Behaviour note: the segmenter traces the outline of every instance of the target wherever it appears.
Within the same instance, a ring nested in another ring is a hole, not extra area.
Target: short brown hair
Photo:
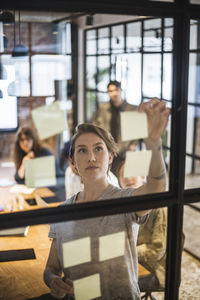
[[[79,125],[78,125],[75,130],[75,134],[73,136],[71,140],[70,155],[71,159],[73,159],[75,148],[75,142],[80,135],[87,133],[93,133],[99,136],[105,143],[109,152],[110,152],[114,155],[112,156],[117,156],[118,150],[117,144],[115,142],[110,132],[99,126],[89,123],[83,123]]]

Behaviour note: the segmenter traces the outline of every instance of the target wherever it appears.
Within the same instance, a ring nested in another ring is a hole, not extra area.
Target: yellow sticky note
[[[100,275],[99,274],[95,274],[78,280],[73,281],[74,287],[75,300],[85,300],[94,299],[100,297],[101,297],[100,279]]]
[[[121,135],[122,141],[133,140],[143,138],[147,138],[148,136],[148,126],[146,113],[141,113],[134,111],[130,111],[126,112],[122,112],[120,113],[121,127]]]
[[[123,256],[124,255],[125,247],[125,232],[118,232],[120,233],[116,233],[100,237],[99,240],[99,261],[102,261],[114,258],[119,256]]]
[[[50,156],[47,156],[31,159],[25,161],[25,184],[29,187],[44,187],[51,186],[56,184],[56,176],[55,161],[55,157],[52,155],[48,155]]]
[[[63,110],[61,110],[59,101],[56,101],[49,105],[42,106],[33,110],[32,111],[32,118],[35,126],[38,132],[38,134],[41,140],[45,139],[49,137],[57,134],[65,130],[66,130],[67,126],[66,118],[65,114]]]
[[[134,151],[136,152],[131,151],[127,151],[126,154],[126,158],[124,172],[124,177],[144,176],[147,176],[149,172],[149,169],[151,160],[152,152],[151,150],[146,150],[148,151]]]
[[[88,237],[84,238],[68,242],[64,243],[63,244],[63,263],[65,268],[77,265],[91,261],[91,254],[90,239],[91,238]]]

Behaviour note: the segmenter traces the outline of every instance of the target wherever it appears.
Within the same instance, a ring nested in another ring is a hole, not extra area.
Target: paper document
[[[56,184],[56,176],[55,161],[55,157],[52,155],[48,155],[50,156],[47,156],[31,159],[25,161],[25,184],[29,187],[44,187],[51,186]]]
[[[144,176],[147,176],[149,172],[149,169],[151,160],[152,152],[151,150],[146,150],[148,151],[138,151],[132,152],[134,151],[128,151],[126,152],[126,156],[124,172],[124,177]]]
[[[101,261],[106,260],[125,255],[124,254],[125,248],[125,232],[118,232],[120,233],[116,233],[100,237],[99,240],[99,261]]]
[[[9,191],[11,192],[9,193],[18,193],[25,194],[29,194],[34,193],[32,192],[36,189],[34,188],[29,188],[25,185],[21,184],[17,184],[13,186],[12,186]]]
[[[74,287],[75,300],[85,300],[94,299],[100,297],[101,297],[100,280],[100,276],[99,274],[95,274],[78,280],[73,281]]]
[[[64,243],[63,244],[63,260],[64,266],[65,268],[77,265],[91,261],[91,252],[90,239],[91,238],[87,237],[85,238],[84,238],[68,242]]]
[[[62,109],[61,111],[59,100],[52,103],[53,104],[43,106],[32,110],[32,116],[34,124],[37,130],[39,136],[41,140],[45,139],[49,137],[57,134],[67,129],[67,125],[65,113]]]
[[[147,138],[148,136],[148,129],[147,118],[146,113],[141,113],[134,111],[129,111],[127,112],[122,112],[120,113],[121,127],[121,135],[122,141],[134,140],[136,139]]]

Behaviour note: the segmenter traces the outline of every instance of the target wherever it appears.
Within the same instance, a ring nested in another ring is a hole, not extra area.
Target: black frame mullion
[[[182,250],[181,245],[182,237],[183,215],[183,198],[184,194],[185,164],[186,133],[187,119],[187,111],[188,77],[189,55],[188,46],[189,48],[189,15],[185,13],[184,17],[180,14],[174,21],[174,75],[173,96],[172,117],[171,154],[170,165],[171,165],[170,172],[170,189],[177,197],[177,203],[168,209],[168,229],[167,242],[168,240],[166,267],[166,289],[165,300],[178,299],[178,293],[180,281],[181,255]]]

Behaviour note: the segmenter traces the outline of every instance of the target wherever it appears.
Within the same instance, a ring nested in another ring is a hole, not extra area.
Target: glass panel
[[[188,96],[188,100],[189,102],[193,102],[200,103],[200,88],[199,90],[200,82],[200,70],[198,62],[200,55],[200,54],[190,53],[189,60],[189,83]]]
[[[140,51],[141,47],[142,40],[141,37],[141,22],[133,22],[135,23],[131,23],[127,24],[127,31],[126,44],[127,52],[133,52]]]
[[[197,294],[199,296],[200,288],[200,280],[199,276],[200,264],[199,260],[200,256],[200,241],[198,237],[200,236],[200,212],[199,210],[200,206],[200,202],[196,203],[191,203],[191,205],[185,205],[184,208],[183,231],[184,236],[183,238],[184,244],[183,242],[184,251],[182,252],[181,275],[181,282],[179,292],[179,299],[195,299]]]
[[[187,137],[186,152],[191,155],[191,156],[186,156],[186,162],[185,181],[185,188],[199,188],[200,172],[200,154],[199,156],[200,150],[200,108],[194,107],[191,105],[188,106],[187,127]],[[191,157],[194,155],[196,155],[196,157]]]
[[[110,62],[110,57],[108,56],[99,56],[98,59],[98,74],[97,78],[98,84],[97,82],[97,87],[99,91],[107,91],[107,85],[109,81]]]
[[[127,71],[125,79],[126,84],[124,89],[125,95],[125,99],[126,99],[128,103],[135,105],[139,105],[141,101],[141,54],[130,54],[126,56],[127,62]]]
[[[195,125],[196,129],[195,136],[195,155],[199,156],[200,159],[200,108],[198,107],[196,107],[195,110]],[[196,168],[198,165],[198,167],[195,171],[195,173],[200,173],[199,162],[198,164],[196,159]]]
[[[98,54],[108,54],[110,51],[110,47],[109,32],[109,28],[102,28],[98,30]]]
[[[41,53],[41,52],[46,53],[56,53],[57,51],[56,42],[57,34],[54,34],[54,32],[55,28],[57,33],[58,27],[57,29],[58,25],[56,24],[50,23],[33,23],[32,26],[32,51]],[[48,39],[46,39],[46,36],[48,36]],[[44,36],[45,38],[45,44],[44,41]]]
[[[109,97],[107,93],[99,93],[98,91],[97,96],[98,103],[107,102],[109,101]]]
[[[96,65],[96,57],[86,57],[86,87],[89,89],[96,89],[97,70]]]
[[[59,55],[55,56],[51,55],[36,55],[32,57],[32,92],[34,96],[47,96],[53,95],[55,94],[54,81],[54,80],[58,80],[71,79],[71,57],[69,56],[65,56]]]
[[[164,46],[164,51],[172,51],[173,49],[173,28],[165,28],[164,31],[164,37],[163,44],[164,42],[163,48]]]
[[[144,21],[144,51],[161,51],[162,36],[161,29],[161,20],[159,19],[151,20]]]
[[[198,28],[198,22],[195,20],[191,20],[190,23],[190,49],[195,49],[199,48],[197,46],[198,38],[197,34]]]
[[[190,0],[191,5],[192,4],[195,4],[200,5],[200,0]]]
[[[124,27],[123,25],[119,25],[117,26],[112,26],[111,31],[112,38],[111,39],[111,43],[112,53],[120,53],[124,52]]]
[[[92,55],[96,54],[96,30],[89,30],[87,31],[86,32],[86,54],[88,55]]]
[[[8,94],[8,96],[30,96],[30,92],[29,73],[29,60],[28,56],[18,57],[13,57],[10,55],[2,55],[2,61],[5,68],[7,79],[2,81],[0,85],[5,85],[6,89],[4,93]]]
[[[163,80],[162,84],[163,92],[163,98],[167,100],[171,100],[172,98],[172,66],[173,68],[172,61],[172,54],[164,54],[163,57]]]
[[[89,90],[86,94],[86,101],[87,105],[86,107],[87,111],[86,112],[86,119],[87,121],[91,120],[91,118],[93,114],[96,110],[96,92],[90,91]]]
[[[161,55],[157,54],[145,54],[144,57],[144,62],[143,81],[143,95],[147,97],[156,97],[160,98],[161,96]]]

